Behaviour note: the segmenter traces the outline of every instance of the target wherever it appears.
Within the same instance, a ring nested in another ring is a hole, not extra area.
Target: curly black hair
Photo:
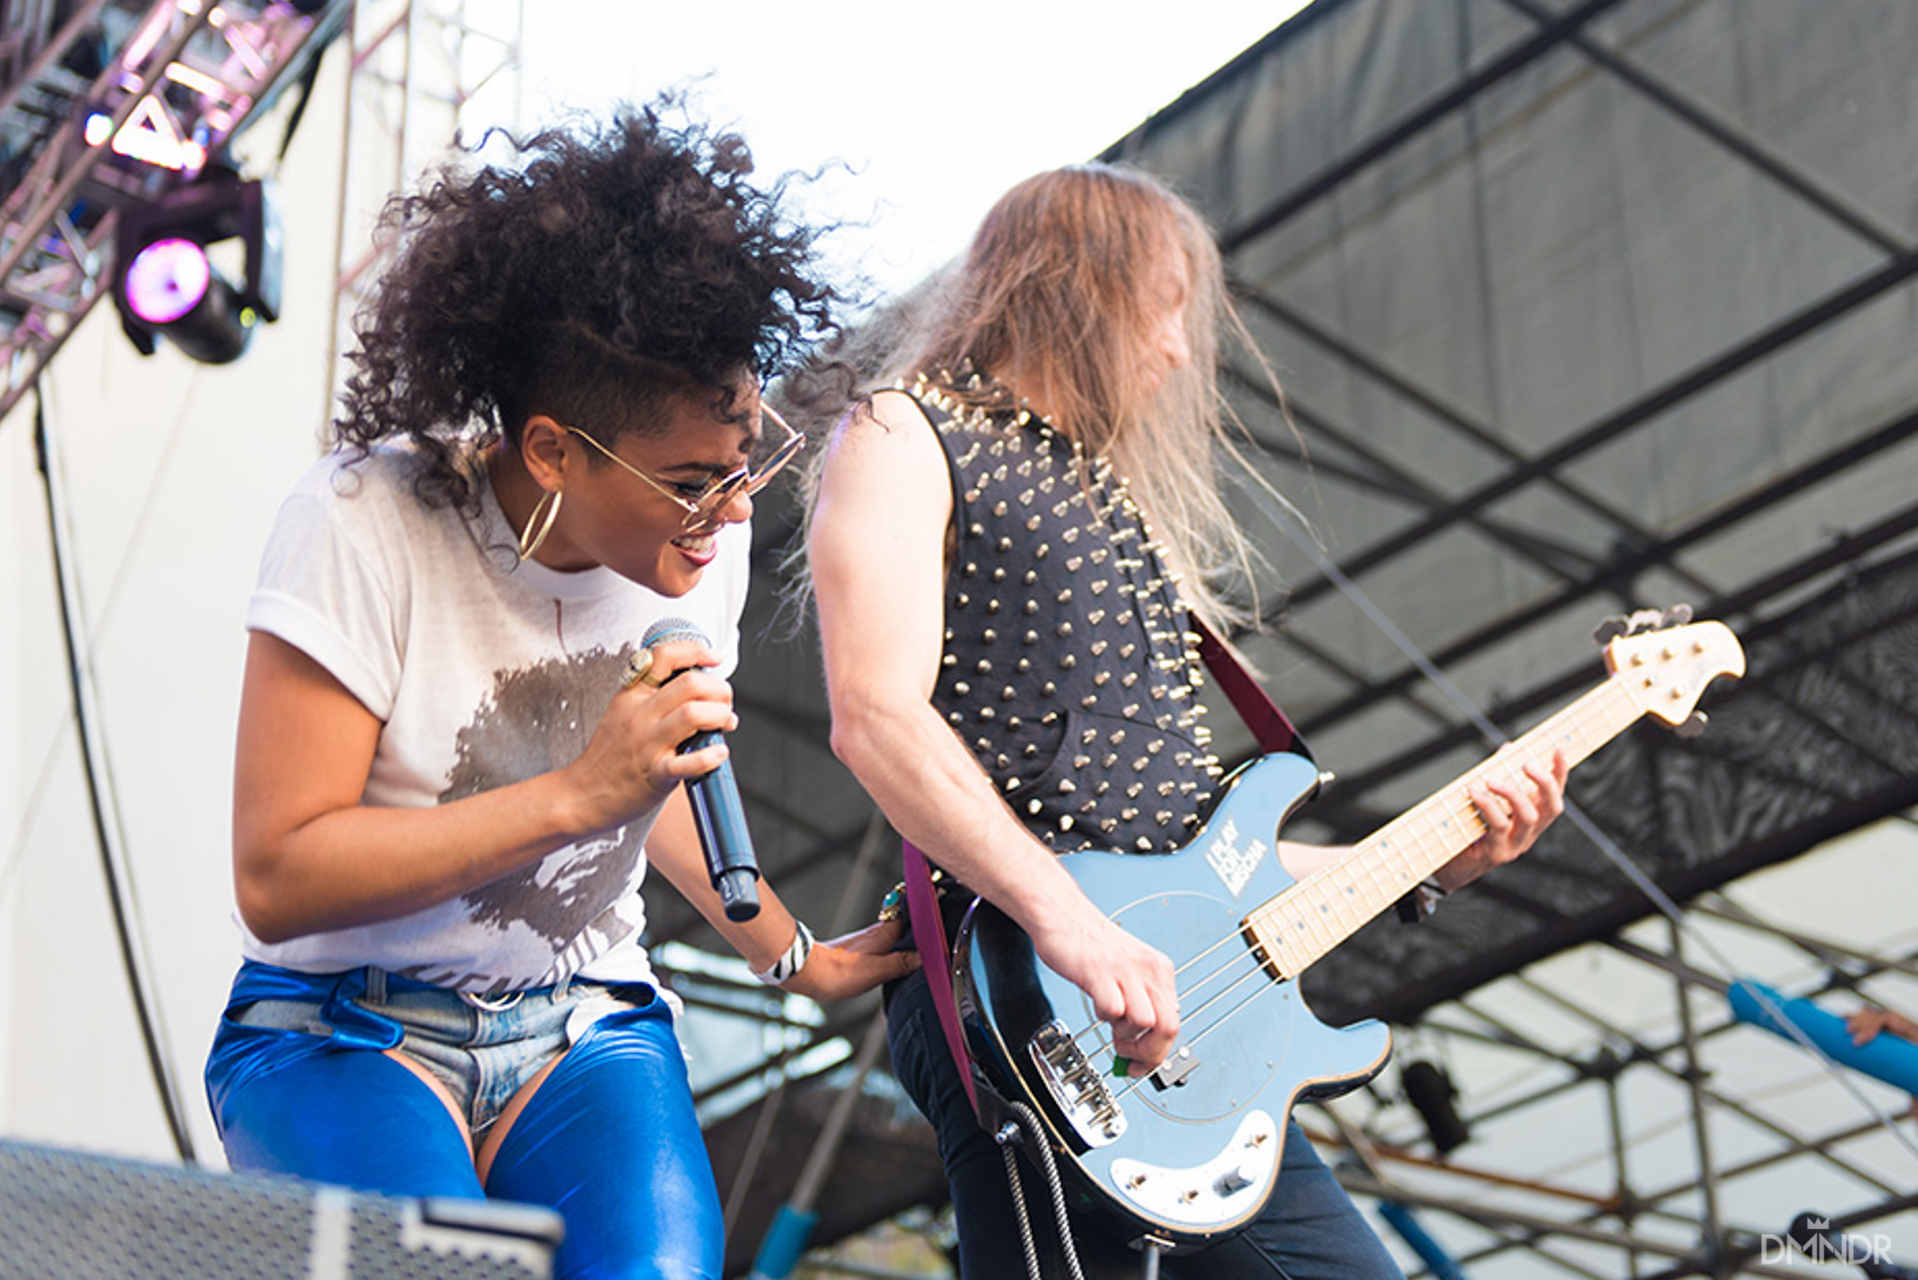
[[[786,180],[763,189],[748,182],[753,160],[740,137],[661,119],[676,103],[664,99],[643,109],[623,108],[608,122],[547,130],[514,145],[522,162],[516,168],[447,166],[424,191],[389,201],[381,225],[402,237],[399,255],[355,320],[356,349],[334,436],[363,452],[382,439],[410,436],[423,458],[417,493],[425,503],[473,506],[479,498],[457,455],[462,440],[516,440],[527,418],[540,413],[611,436],[652,429],[667,398],[711,393],[716,414],[728,415],[746,377],[765,379],[796,364],[837,329],[829,311],[842,296],[817,273],[814,229],[787,223],[778,207]]]

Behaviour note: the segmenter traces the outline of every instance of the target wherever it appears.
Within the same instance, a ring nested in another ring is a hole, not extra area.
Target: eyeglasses
[[[758,493],[802,448],[806,440],[769,406],[761,405],[762,414],[784,433],[781,441],[762,457],[698,485],[659,481],[622,459],[588,433],[576,427],[565,427],[684,510],[682,533],[711,532],[725,523],[721,514],[738,496]]]

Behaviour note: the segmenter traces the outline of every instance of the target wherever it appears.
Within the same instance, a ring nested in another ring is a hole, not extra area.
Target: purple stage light
[[[124,297],[130,310],[140,319],[155,325],[171,324],[190,313],[205,297],[213,276],[204,247],[191,240],[176,237],[154,241],[140,250],[126,268],[123,280]]]

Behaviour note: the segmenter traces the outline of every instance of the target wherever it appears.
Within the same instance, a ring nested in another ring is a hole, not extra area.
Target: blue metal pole
[[[1466,1280],[1465,1274],[1447,1252],[1425,1229],[1411,1209],[1402,1203],[1382,1200],[1377,1205],[1381,1216],[1420,1258],[1438,1280]]]

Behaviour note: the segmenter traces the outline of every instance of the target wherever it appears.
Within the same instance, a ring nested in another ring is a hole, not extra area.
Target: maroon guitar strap
[[[1290,752],[1312,759],[1312,754],[1289,719],[1204,621],[1196,613],[1188,613],[1188,624],[1198,638],[1199,652],[1214,680],[1224,691],[1262,749],[1267,753]]]
[[[930,865],[917,846],[906,840],[903,845],[904,880],[907,908],[915,942],[950,1052],[973,1110],[978,1111],[976,1091],[957,1013],[951,963],[952,951],[930,874]]]
[[[919,849],[909,841],[903,843],[904,882],[907,908],[915,941],[950,1052],[974,1112],[978,1111],[976,1090],[958,1016],[953,986],[952,951],[931,877],[930,864]],[[1199,653],[1211,674],[1253,734],[1258,745],[1267,753],[1291,751],[1311,759],[1310,752],[1290,721],[1219,638],[1196,614],[1188,614],[1188,623],[1197,636]]]

